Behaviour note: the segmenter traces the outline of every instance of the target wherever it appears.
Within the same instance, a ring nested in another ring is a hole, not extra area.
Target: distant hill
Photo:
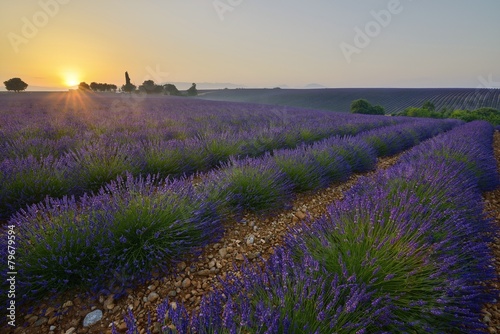
[[[358,99],[367,99],[371,104],[383,106],[387,114],[399,112],[410,106],[420,107],[424,102],[429,101],[433,102],[437,110],[444,108],[473,110],[483,107],[492,107],[500,110],[500,89],[448,88],[346,88],[327,89],[231,89],[204,91],[200,98],[209,100],[222,101],[248,102],[265,104],[300,107],[319,109],[341,112],[349,112],[351,101]]]
[[[309,89],[319,89],[328,88],[324,86],[323,85],[314,83],[311,83],[305,86],[304,87],[304,88]]]

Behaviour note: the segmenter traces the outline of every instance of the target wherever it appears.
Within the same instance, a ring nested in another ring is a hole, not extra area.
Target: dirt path
[[[486,333],[500,333],[500,295],[496,304],[487,304],[483,311],[483,321],[488,327]],[[485,193],[484,195],[486,212],[492,217],[500,227],[500,187],[494,191]],[[500,276],[500,235],[497,235],[493,243],[490,245],[495,255],[495,266],[499,278]],[[494,148],[498,171],[500,169],[500,132],[496,131],[494,139]],[[493,284],[493,288],[500,289],[500,280]]]

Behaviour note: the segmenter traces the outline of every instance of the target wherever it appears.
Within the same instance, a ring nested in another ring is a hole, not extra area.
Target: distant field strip
[[[489,89],[485,88],[476,89],[464,88],[421,88],[363,88],[313,89],[245,89],[208,91],[199,98],[210,100],[260,103],[274,105],[311,108],[341,112],[349,112],[352,101],[359,99],[365,99],[375,105],[384,106],[386,114],[392,114],[400,112],[409,107],[420,107],[427,101],[431,101],[435,106],[437,111],[443,108],[452,109],[473,110],[483,107],[490,107],[500,110],[500,89]]]

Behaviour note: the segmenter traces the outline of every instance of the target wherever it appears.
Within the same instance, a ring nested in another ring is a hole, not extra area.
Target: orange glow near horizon
[[[239,5],[243,1],[218,1],[219,6],[214,6],[215,1],[201,1],[194,7],[190,1],[90,1],[33,0],[29,1],[3,1],[0,7],[0,30],[4,32],[0,42],[0,83],[11,78],[19,77],[29,85],[27,90],[65,90],[76,87],[81,81],[125,85],[125,70],[129,73],[132,83],[137,86],[148,80],[161,83],[198,83],[201,90],[204,82],[212,84],[206,88],[219,87],[271,88],[276,87],[303,88],[315,84],[330,88],[383,87],[469,87],[486,86],[479,78],[493,78],[486,88],[498,88],[500,44],[490,42],[498,39],[500,1],[468,2],[456,7],[451,0],[415,2],[402,1],[392,13],[386,2],[348,1],[320,1],[314,6],[304,1],[296,1],[293,6],[285,6],[280,1],[254,1]],[[426,17],[425,30],[421,25],[421,17]],[[1,83],[0,91],[6,91]]]
[[[67,71],[69,72],[65,72],[62,76],[64,85],[68,87],[73,87],[78,85],[81,81],[80,82],[80,77],[78,73],[74,71]]]

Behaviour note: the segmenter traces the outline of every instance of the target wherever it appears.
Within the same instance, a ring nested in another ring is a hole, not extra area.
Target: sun
[[[65,84],[69,87],[77,86],[80,82],[77,77],[76,75],[70,75],[72,76],[67,76],[65,79]]]
[[[68,87],[73,87],[77,86],[81,82],[80,77],[80,75],[75,71],[64,71],[66,72],[62,73],[62,80],[64,85]]]

